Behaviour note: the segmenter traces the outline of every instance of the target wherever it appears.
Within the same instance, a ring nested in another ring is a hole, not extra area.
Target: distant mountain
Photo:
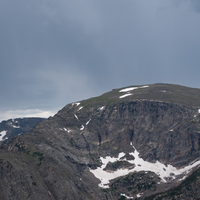
[[[54,116],[47,119],[35,126],[29,133],[12,138],[0,146],[0,199],[31,200],[47,199],[52,200],[61,200],[65,199],[76,200],[98,199],[103,200],[143,199],[147,200],[200,199],[200,89],[190,88],[177,85],[165,84],[151,84],[153,85],[133,86],[117,89],[97,97],[67,105]],[[20,125],[13,123],[14,127]]]
[[[29,132],[31,129],[35,127],[35,125],[44,120],[44,118],[18,118],[14,119],[11,119],[3,121],[0,124],[0,145],[8,139],[12,138],[13,137],[21,134],[25,134]]]

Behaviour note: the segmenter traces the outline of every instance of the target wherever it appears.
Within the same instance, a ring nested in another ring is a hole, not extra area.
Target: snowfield
[[[179,181],[185,179],[187,174],[195,167],[199,165],[200,165],[200,161],[194,162],[194,163],[183,168],[179,169],[176,168],[171,165],[166,166],[158,161],[155,163],[151,163],[147,161],[144,161],[143,159],[139,157],[139,153],[135,148],[131,142],[130,145],[136,150],[132,152],[128,154],[131,155],[135,157],[135,159],[133,160],[120,159],[126,154],[122,152],[118,154],[120,155],[116,158],[108,156],[104,157],[106,158],[100,157],[102,164],[102,166],[94,170],[90,169],[90,172],[92,172],[96,178],[97,178],[102,182],[98,185],[103,188],[109,188],[109,184],[110,180],[117,178],[121,176],[124,176],[132,172],[146,171],[146,172],[150,171],[153,172],[158,175],[161,179],[161,181],[166,183],[169,178],[170,178],[170,180],[176,179],[179,180]],[[110,161],[112,163],[117,161],[126,161],[132,164],[135,164],[135,168],[131,169],[119,169],[113,172],[108,172],[103,170]],[[177,175],[183,175],[178,179]]]

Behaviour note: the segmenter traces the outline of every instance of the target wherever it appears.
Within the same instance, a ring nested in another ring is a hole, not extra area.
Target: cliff
[[[200,132],[200,115],[199,111],[200,105],[200,90],[176,85],[159,84],[144,86],[131,86],[127,88],[116,89],[101,96],[67,105],[54,116],[40,123],[26,135],[21,135],[5,142],[0,148],[0,199],[29,199],[33,200],[48,199],[121,199],[186,199],[191,198],[196,199],[200,198],[199,192],[199,182]]]

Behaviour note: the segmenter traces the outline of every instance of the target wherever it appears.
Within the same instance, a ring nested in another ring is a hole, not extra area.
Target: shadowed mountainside
[[[16,136],[20,134],[25,134],[29,132],[32,129],[40,122],[41,122],[46,118],[18,118],[14,119],[11,119],[2,121],[0,124],[0,146],[6,140]]]

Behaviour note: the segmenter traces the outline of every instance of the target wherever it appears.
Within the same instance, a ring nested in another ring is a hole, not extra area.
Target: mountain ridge
[[[0,146],[6,140],[16,136],[20,134],[24,134],[28,133],[31,129],[35,127],[35,125],[39,123],[40,122],[41,122],[46,118],[30,117],[28,118],[19,118],[4,120],[1,122],[0,123]]]
[[[198,186],[200,149],[200,115],[199,110],[200,90],[174,85],[153,84],[155,85],[132,86],[116,89],[97,97],[67,105],[54,116],[47,119],[40,123],[26,135],[22,135],[5,142],[0,148],[0,191],[1,189],[0,199],[100,199],[171,199],[175,198],[186,199],[193,195],[194,200],[200,197],[195,190],[193,177],[196,172],[195,184]],[[170,192],[181,186],[180,192]],[[193,184],[194,189],[190,190],[186,187]]]

